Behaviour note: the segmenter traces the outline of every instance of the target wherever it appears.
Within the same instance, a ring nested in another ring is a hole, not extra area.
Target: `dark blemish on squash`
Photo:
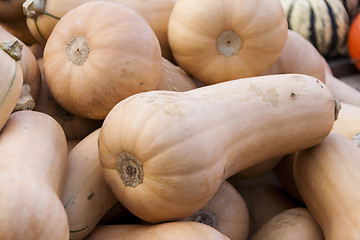
[[[88,200],[91,200],[93,198],[94,194],[94,192],[93,192],[88,196]]]
[[[295,92],[291,92],[290,96],[291,100],[295,100],[297,98],[297,94]]]

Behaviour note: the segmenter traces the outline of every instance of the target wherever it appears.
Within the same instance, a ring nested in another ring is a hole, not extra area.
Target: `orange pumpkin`
[[[348,40],[347,45],[348,43],[348,49],[349,53],[355,64],[358,69],[360,70],[360,12],[359,12],[354,19],[351,24],[349,28],[348,35]]]

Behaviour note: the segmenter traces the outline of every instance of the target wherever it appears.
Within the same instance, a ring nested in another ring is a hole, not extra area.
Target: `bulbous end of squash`
[[[14,39],[8,41],[4,41],[0,42],[0,48],[15,60],[17,61],[21,60],[22,56],[22,51],[23,45],[18,39],[14,38]]]
[[[26,17],[30,18],[34,18],[44,13],[45,9],[45,0],[26,0],[23,4],[23,12]]]
[[[65,53],[68,58],[74,65],[79,66],[83,65],[86,61],[90,52],[90,48],[88,42],[85,37],[86,36],[74,36],[67,44],[66,46]]]
[[[116,168],[123,182],[126,186],[135,187],[143,182],[143,180],[144,174],[142,165],[135,157],[128,153],[124,152],[122,153],[121,153],[117,160],[117,166]]]

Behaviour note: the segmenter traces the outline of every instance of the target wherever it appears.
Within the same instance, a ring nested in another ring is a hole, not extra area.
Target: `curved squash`
[[[289,28],[300,34],[310,41],[320,53],[323,56],[328,59],[335,57],[346,52],[346,39],[349,26],[349,16],[342,2],[338,0],[280,0],[282,5],[287,19]]]
[[[57,120],[62,127],[68,140],[81,140],[89,134],[97,129],[101,127],[103,121],[90,119],[85,118],[73,115],[64,109],[56,102],[48,88],[45,77],[43,71],[43,58],[38,59],[38,64],[40,68],[42,81],[40,94],[37,100],[34,110],[42,112],[47,114],[51,116]]]
[[[7,53],[0,47],[0,81],[1,82],[0,87],[0,132],[5,124],[8,118],[13,111],[20,96],[23,83],[23,77],[20,65],[17,60],[16,60]],[[18,56],[22,53],[19,51],[14,55]]]
[[[330,133],[328,137],[318,145],[310,149],[304,150],[299,152],[294,162],[294,178],[299,191],[311,214],[318,223],[323,231],[326,240],[334,240],[343,239],[354,240],[360,238],[360,210],[356,207],[360,199],[357,189],[360,183],[360,148],[350,140],[343,136],[335,133]]]
[[[294,31],[289,29],[286,42],[283,48],[279,57],[275,62],[265,73],[266,75],[270,74],[289,73],[293,73],[304,74],[312,76],[317,78],[325,83],[325,72],[322,60],[323,58],[317,49],[306,39],[301,35]]]
[[[98,225],[92,233],[86,238],[83,240],[116,240],[120,238],[118,237],[128,240],[138,240],[142,239],[151,240],[167,239],[178,240],[187,240],[191,239],[204,240],[230,240],[229,238],[221,233],[215,229],[205,224],[196,222],[169,222],[165,223],[151,225],[134,225],[136,224],[128,225],[123,224],[121,225]]]
[[[300,207],[286,210],[280,213],[273,217],[264,224],[255,234],[250,240],[276,240],[280,239],[293,240],[325,240],[321,229],[310,213],[307,208],[301,208]]]
[[[97,145],[99,129],[91,133],[77,144],[68,154],[68,161],[67,176],[64,187],[63,193],[61,199],[67,214],[70,232],[70,239],[82,239],[88,235],[95,227],[108,210],[118,202],[104,181],[103,174],[98,157],[98,149]]]
[[[232,240],[246,240],[248,235],[249,229],[249,215],[248,210],[246,204],[244,200],[237,190],[228,182],[224,181],[220,186],[213,198],[200,210],[189,217],[182,220],[183,221],[193,221],[203,223],[208,225],[216,229],[228,237]]]
[[[231,178],[235,180],[236,179],[240,180],[241,179],[246,179],[259,177],[269,172],[274,168],[275,168],[282,158],[282,156],[278,157],[276,157],[266,160],[248,168],[241,171],[232,176]]]
[[[280,1],[255,0],[251,1],[241,0],[234,1],[230,0],[220,1],[194,0],[183,0],[176,2],[169,20],[168,33],[169,43],[174,57],[178,65],[197,80],[205,84],[212,84],[239,78],[261,75],[273,64],[278,57],[285,43],[287,34],[287,23]]]
[[[0,238],[6,240],[20,239],[39,240],[46,240],[50,239],[63,240],[68,239],[69,235],[69,231],[66,213],[61,203],[60,198],[63,188],[66,175],[67,156],[66,139],[63,131],[60,125],[50,116],[39,112],[33,111],[23,110],[12,113],[0,135],[0,178],[2,185],[0,192],[0,196],[2,207],[2,211],[0,221]]]
[[[224,180],[242,170],[273,157],[279,156],[316,145],[324,139],[331,130],[334,120],[334,100],[330,92],[322,82],[310,76],[291,74],[283,74],[240,79],[194,89],[186,92],[152,91],[133,95],[117,104],[109,113],[105,119],[99,134],[99,155],[105,179],[120,202],[135,215],[149,222],[156,222],[184,218],[201,209],[211,198]],[[290,128],[293,134],[288,134]]]
[[[68,12],[55,26],[46,44],[44,51],[44,71],[47,84],[54,98],[65,110],[82,117],[102,120],[113,106],[121,100],[133,94],[155,89],[159,81],[161,73],[161,52],[158,40],[149,25],[140,15],[130,8],[124,5],[103,1],[92,1],[84,4]]]

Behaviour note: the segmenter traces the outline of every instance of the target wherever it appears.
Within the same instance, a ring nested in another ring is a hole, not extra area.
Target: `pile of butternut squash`
[[[175,1],[105,0],[11,0],[9,6],[0,9],[0,176],[3,184],[0,193],[2,212],[0,218],[0,239],[8,240],[27,239],[33,240],[102,239],[201,239],[262,240],[266,239],[351,240],[359,239],[360,214],[354,207],[360,199],[355,187],[360,183],[360,125],[360,92],[335,77],[327,61],[309,41],[294,31],[290,30],[280,0],[179,0]],[[28,30],[18,35],[19,25]]]

